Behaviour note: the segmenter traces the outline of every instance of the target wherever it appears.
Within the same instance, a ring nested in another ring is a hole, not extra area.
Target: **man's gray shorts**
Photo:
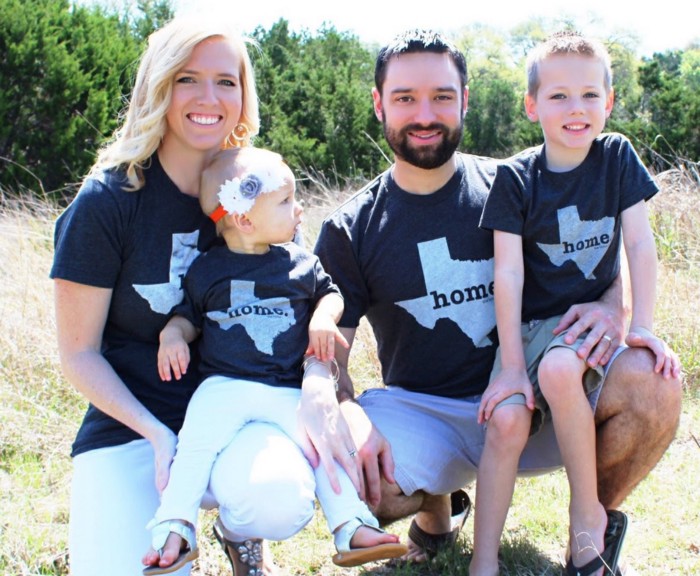
[[[368,389],[358,399],[371,421],[390,443],[395,464],[395,477],[400,488],[408,496],[419,489],[431,494],[448,494],[475,481],[477,467],[484,446],[486,427],[477,423],[477,414],[481,396],[458,398],[447,398],[407,391],[397,387]],[[519,476],[539,475],[561,468],[562,462],[550,417],[538,432],[530,437],[521,457],[519,465]],[[601,385],[588,397],[594,411],[602,389]],[[613,361],[624,348],[619,348],[605,369],[610,367]]]

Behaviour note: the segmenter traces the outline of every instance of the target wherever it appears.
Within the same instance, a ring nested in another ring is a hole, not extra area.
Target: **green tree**
[[[462,147],[471,153],[502,158],[538,141],[542,137],[538,127],[529,122],[524,112],[523,99],[526,84],[523,57],[517,55],[525,44],[524,38],[520,38],[515,49],[507,42],[504,33],[482,25],[466,27],[460,34],[457,44],[466,54],[468,69],[469,103],[465,124],[466,128]]]
[[[698,90],[700,51],[696,49],[690,49],[686,51],[670,51],[654,54],[652,58],[644,60],[640,68],[640,83],[644,91],[640,113],[648,118],[648,122],[640,128],[643,130],[641,137],[648,145],[648,161],[652,162],[657,169],[666,169],[680,157],[696,161],[700,158],[700,94]]]
[[[7,192],[27,190],[59,194],[81,180],[93,161],[96,150],[113,132],[130,90],[138,56],[148,35],[172,17],[171,0],[128,0],[119,13],[96,4],[87,6],[71,0],[0,0],[0,115],[0,187]],[[355,36],[325,25],[315,33],[291,33],[287,22],[281,19],[268,30],[258,28],[251,34],[259,47],[251,49],[260,98],[262,126],[258,144],[279,151],[295,169],[331,181],[371,177],[386,167],[391,155],[373,112],[371,98],[376,50],[363,46]],[[616,104],[607,128],[627,134],[648,163],[664,169],[679,156],[693,160],[700,158],[700,46],[659,54],[640,62],[635,54],[634,40],[620,34],[607,42],[613,62]],[[522,101],[525,88],[525,56],[533,46],[554,30],[574,26],[565,20],[535,19],[513,28],[509,34],[484,26],[469,26],[457,35],[457,43],[467,54],[470,94],[463,148],[475,154],[503,157],[542,141],[540,128],[525,117]]]
[[[611,57],[613,73],[613,84],[615,95],[615,101],[611,120],[620,124],[632,121],[637,116],[642,95],[642,90],[639,84],[639,62],[634,52],[635,48],[627,44],[618,42],[607,42],[606,46]]]
[[[0,126],[0,186],[7,191],[17,191],[27,188],[39,192],[58,194],[79,181],[88,169],[101,142],[113,132],[131,85],[133,68],[141,49],[140,34],[147,35],[160,21],[157,17],[141,21],[125,19],[98,6],[73,5],[67,0],[0,0],[0,78],[3,88],[0,98],[0,112],[4,121]],[[142,4],[160,14],[161,4],[147,0]]]
[[[124,16],[125,20],[132,22],[132,32],[138,42],[146,41],[149,35],[154,31],[160,28],[174,17],[174,12],[170,0],[137,0],[135,15],[132,15],[132,9],[128,9]]]
[[[381,141],[381,127],[373,114],[371,100],[374,58],[352,34],[338,32],[334,27],[322,27],[316,34],[290,32],[287,21],[281,19],[267,31],[259,28],[253,33],[261,49],[252,53],[261,102],[262,129],[258,142],[279,152],[297,169],[320,172],[328,176],[354,177],[376,173],[384,164],[384,157],[375,144]]]

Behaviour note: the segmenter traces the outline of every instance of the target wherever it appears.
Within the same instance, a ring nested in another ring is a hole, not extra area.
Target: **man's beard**
[[[399,130],[393,130],[388,127],[385,119],[382,121],[385,138],[391,149],[397,157],[416,167],[423,169],[435,169],[446,163],[452,156],[461,142],[464,128],[463,121],[454,129],[449,129],[445,124],[433,123],[427,126],[416,124],[407,125]],[[442,139],[440,143],[432,146],[422,146],[415,148],[409,145],[408,132],[438,130],[442,132]]]

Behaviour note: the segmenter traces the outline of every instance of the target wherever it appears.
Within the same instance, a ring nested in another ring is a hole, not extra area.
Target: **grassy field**
[[[0,575],[68,574],[67,538],[70,467],[69,449],[85,407],[83,400],[62,378],[57,358],[51,281],[47,278],[52,256],[52,230],[57,211],[47,204],[0,199],[0,378]],[[681,355],[685,377],[684,408],[678,436],[658,466],[622,506],[632,521],[623,553],[638,575],[700,574],[700,307],[700,178],[683,167],[657,176],[664,191],[652,203],[652,216],[660,258],[657,330]],[[564,472],[519,481],[504,537],[503,554],[505,575],[558,575],[567,531],[568,489]],[[359,575],[363,574],[430,575],[467,575],[472,532],[470,518],[454,552],[442,554],[430,565],[419,567],[375,564],[359,569],[341,570],[330,562],[333,546],[320,513],[311,524],[293,539],[271,545],[277,562],[288,574]],[[202,513],[200,539],[202,555],[193,572],[196,576],[209,576],[231,573],[223,554],[211,536],[212,513]],[[353,375],[359,388],[375,386],[379,381],[371,334],[363,324],[353,351]],[[338,191],[323,190],[307,197],[306,221],[311,242],[322,216],[343,197]],[[390,527],[405,539],[407,520]]]

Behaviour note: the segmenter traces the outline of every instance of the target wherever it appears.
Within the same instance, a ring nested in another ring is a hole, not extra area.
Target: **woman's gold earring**
[[[230,148],[239,147],[243,145],[247,140],[249,134],[249,130],[247,126],[242,123],[238,123],[234,128],[232,132],[228,135],[224,144],[224,148]]]
[[[249,131],[248,127],[242,123],[238,123],[234,128],[231,134],[234,139],[239,142],[244,141],[248,137]]]

